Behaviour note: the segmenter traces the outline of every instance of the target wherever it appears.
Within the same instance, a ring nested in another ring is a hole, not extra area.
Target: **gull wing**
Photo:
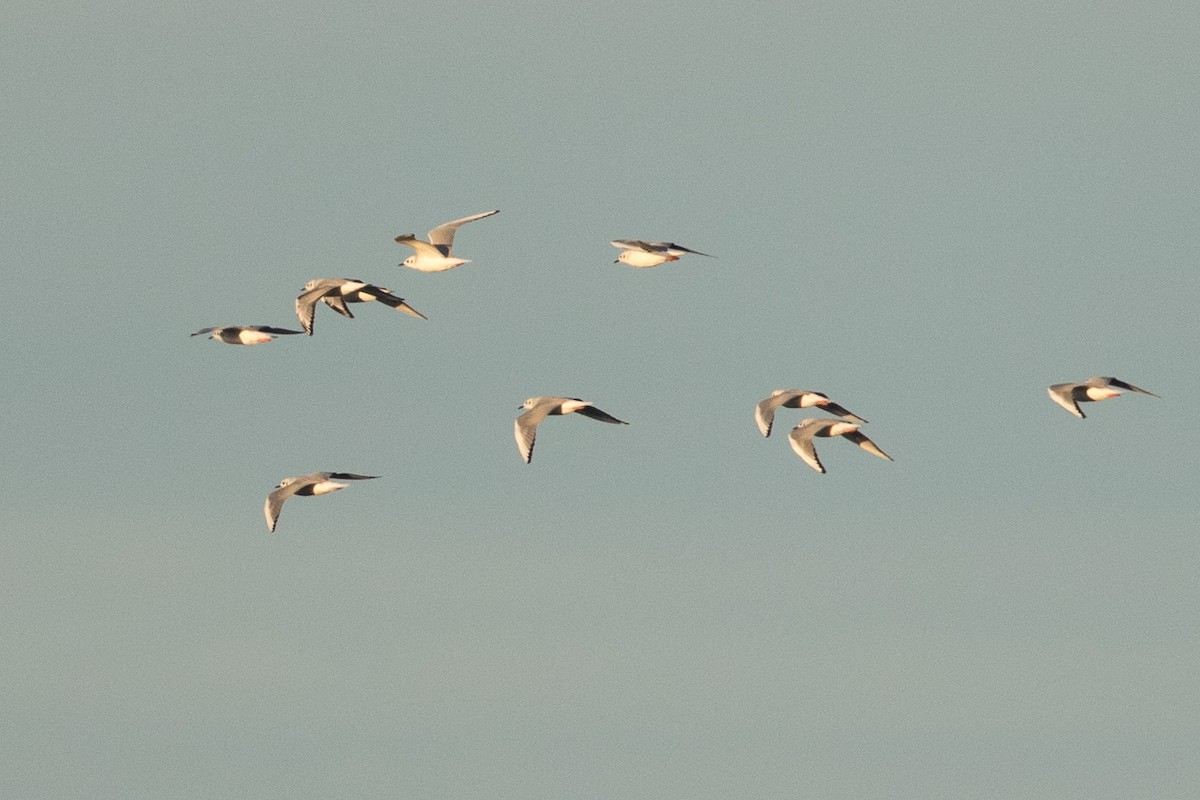
[[[1114,377],[1089,378],[1088,383],[1094,385],[1093,382],[1101,382],[1105,385],[1112,386],[1129,391],[1140,393],[1155,397],[1160,397],[1155,394]]]
[[[829,401],[820,406],[830,413],[843,418],[849,421],[860,423],[868,423],[866,420],[852,413],[839,404]]]
[[[301,334],[305,331],[298,331],[289,329],[285,329],[268,326],[247,326],[246,330],[249,330],[276,335],[286,335]]]
[[[363,291],[372,295],[380,302],[387,306],[421,319],[427,320],[428,318],[418,311],[407,305],[403,298],[397,297],[386,290],[379,287],[368,285]]]
[[[847,439],[857,444],[863,449],[872,454],[890,461],[895,461],[891,457],[884,452],[879,447],[860,431],[853,431],[842,435]]]
[[[1047,390],[1049,395],[1052,400],[1072,414],[1080,418],[1085,418],[1085,414],[1081,410],[1075,397],[1076,391],[1083,387],[1079,384],[1067,383],[1069,384],[1058,384],[1050,386]]]
[[[789,435],[789,441],[794,452],[813,469],[824,474],[826,470],[818,458],[813,441],[813,429],[802,424],[793,429]]]
[[[449,256],[456,230],[464,224],[497,214],[500,210],[491,210],[442,224],[429,231],[429,243],[440,250],[442,256]]]
[[[531,463],[531,459],[536,437],[537,427],[546,417],[555,403],[542,403],[529,410],[517,417],[514,423],[514,437],[520,453],[525,463]]]
[[[399,244],[411,247],[416,251],[418,256],[427,256],[433,258],[437,258],[446,257],[449,252],[449,248],[442,248],[425,241],[417,239],[413,233],[395,237],[395,242]]]
[[[787,401],[793,395],[786,393],[773,395],[758,403],[755,409],[755,421],[760,431],[764,437],[769,437],[772,429],[775,411]]]
[[[628,423],[618,419],[591,405],[576,408],[576,412],[592,419],[612,424],[618,424],[627,425]]]
[[[210,333],[219,329],[219,327],[206,327],[190,335],[193,336]]]
[[[326,479],[343,480],[358,480],[375,479],[380,476],[369,476],[350,473],[329,472],[327,473],[323,473],[326,477]]]
[[[684,253],[688,253],[700,255],[708,257],[716,257],[711,255],[670,242],[656,242],[651,244],[657,248],[665,250],[671,254],[676,255]]]
[[[267,495],[264,505],[264,514],[269,532],[275,532],[276,524],[284,502],[289,497],[293,495],[302,488],[316,482],[310,477],[299,479],[285,487],[277,488]]]
[[[316,301],[330,292],[335,287],[319,284],[312,289],[304,292],[296,298],[295,309],[297,316],[304,330],[310,337],[313,333]]]
[[[354,316],[348,307],[344,298],[339,295],[326,295],[320,300],[338,313],[348,318],[354,318]]]

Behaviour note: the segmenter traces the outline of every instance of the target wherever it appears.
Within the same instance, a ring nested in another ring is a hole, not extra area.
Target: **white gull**
[[[318,300],[322,300],[336,311],[346,317],[354,318],[345,303],[357,303],[377,300],[387,306],[421,319],[428,319],[424,315],[407,305],[403,299],[390,293],[387,289],[362,282],[356,279],[334,278],[312,279],[307,282],[301,294],[296,298],[295,305],[296,314],[308,335],[312,336],[315,313],[315,306]]]
[[[206,327],[190,335],[211,334],[208,338],[235,345],[251,345],[269,342],[279,335],[292,335],[304,332],[267,326],[223,326],[221,327]]]
[[[524,461],[530,464],[538,425],[549,415],[563,415],[577,412],[589,418],[612,424],[629,424],[596,408],[593,403],[575,398],[552,396],[539,396],[527,399],[519,408],[526,409],[525,413],[516,418],[514,425],[514,434],[518,449]]]
[[[817,455],[812,437],[830,437],[841,436],[857,444],[867,452],[890,461],[894,460],[863,434],[859,430],[858,424],[831,419],[807,418],[793,428],[789,435],[789,441],[793,449],[807,464],[820,473],[826,472]]]
[[[669,261],[678,261],[682,255],[689,253],[709,257],[715,257],[708,254],[669,242],[651,242],[640,240],[612,240],[611,245],[623,250],[614,263],[623,263],[630,267],[639,268],[653,267]]]
[[[264,504],[264,514],[269,532],[274,532],[283,503],[291,496],[312,496],[326,494],[346,487],[348,484],[336,483],[337,480],[360,480],[373,479],[379,477],[335,472],[315,472],[307,475],[283,478],[267,497]]]
[[[764,437],[770,436],[775,412],[779,407],[796,408],[819,407],[828,412],[852,422],[866,423],[866,420],[850,412],[839,404],[833,402],[824,393],[800,389],[779,389],[773,391],[770,396],[757,404],[755,411],[755,419],[759,429]]]
[[[1123,393],[1119,389],[1140,393],[1155,397],[1160,397],[1153,393],[1113,377],[1094,377],[1078,383],[1063,383],[1051,385],[1047,390],[1052,400],[1069,412],[1080,418],[1086,418],[1078,403],[1098,401],[1116,397]]]
[[[454,237],[458,228],[467,223],[497,214],[500,210],[493,210],[469,216],[442,224],[429,231],[429,241],[424,241],[416,238],[414,234],[408,234],[395,237],[396,243],[412,247],[416,252],[400,264],[422,272],[434,272],[443,271],[469,263],[470,259],[463,259],[452,256],[451,251]]]

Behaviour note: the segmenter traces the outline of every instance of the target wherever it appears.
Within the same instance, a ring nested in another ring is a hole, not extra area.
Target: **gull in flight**
[[[429,241],[418,240],[413,233],[395,237],[396,243],[412,247],[416,253],[406,259],[400,264],[422,272],[436,272],[448,270],[470,262],[470,260],[451,256],[451,249],[456,231],[461,225],[497,214],[500,210],[493,210],[469,216],[437,226],[428,233]]]
[[[562,415],[577,412],[589,418],[612,424],[629,424],[596,408],[593,403],[575,398],[552,396],[540,396],[527,399],[519,408],[527,412],[517,417],[514,424],[514,433],[519,452],[526,463],[530,463],[538,425],[549,415]]]
[[[826,472],[817,455],[812,437],[828,437],[841,436],[857,444],[863,449],[872,454],[890,461],[894,460],[880,449],[876,444],[859,431],[859,424],[831,419],[807,418],[793,428],[789,435],[789,440],[793,450],[812,468],[821,473]]]
[[[669,261],[677,261],[685,254],[689,253],[709,257],[713,256],[669,242],[650,242],[639,240],[612,240],[611,245],[623,250],[614,263],[623,263],[630,267],[641,268],[656,266]]]
[[[278,335],[285,335],[300,334],[304,332],[267,326],[224,326],[222,327],[206,327],[190,335],[211,334],[208,338],[236,345],[251,345],[264,343],[272,341]]]
[[[855,423],[866,423],[866,420],[850,412],[839,404],[833,402],[823,393],[800,389],[779,389],[773,391],[770,396],[757,404],[755,411],[755,419],[759,429],[764,437],[770,437],[775,411],[780,407],[799,408],[819,407],[835,415]]]
[[[407,305],[404,299],[391,294],[387,289],[362,282],[356,279],[334,278],[309,280],[295,302],[296,313],[306,333],[312,336],[316,301],[321,300],[339,313],[349,318],[354,318],[346,304],[377,300],[385,305],[421,319],[428,319],[424,315]]]
[[[1052,385],[1047,390],[1052,400],[1071,413],[1080,418],[1086,418],[1079,406],[1079,403],[1103,400],[1119,396],[1122,393],[1119,389],[1140,393],[1155,397],[1160,397],[1153,393],[1113,377],[1094,377],[1079,383],[1064,383]]]
[[[307,475],[283,478],[267,497],[264,506],[264,513],[269,532],[274,532],[283,503],[291,496],[310,496],[326,494],[344,488],[349,485],[335,482],[339,480],[360,480],[373,479],[379,477],[335,472],[315,472]]]

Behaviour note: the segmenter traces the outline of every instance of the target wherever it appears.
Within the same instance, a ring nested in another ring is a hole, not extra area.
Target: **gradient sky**
[[[0,560],[0,796],[16,798],[955,798],[1184,798],[1200,792],[1200,616],[1197,396],[1200,16],[1188,3],[852,3],[285,4],[116,2],[59,4],[15,0],[0,13],[0,247],[16,292],[2,317],[4,558]],[[368,305],[349,321],[319,310],[316,335],[238,349],[188,334],[221,323],[294,326],[293,299],[309,278],[345,276],[388,286],[430,317],[428,323]],[[896,462],[873,459],[842,440],[821,441],[824,477],[797,460],[783,434],[803,416],[785,409],[770,440],[754,428],[753,404],[782,386],[822,390],[871,421],[867,432]],[[404,270],[393,237],[495,207],[502,213],[460,230],[455,251],[474,263],[439,275]],[[618,428],[575,417],[549,419],[527,467],[511,439],[518,404],[538,393],[583,397],[632,424]],[[317,469],[382,475],[325,498],[290,500],[273,537],[264,530],[261,501],[280,478]],[[1046,385],[1111,374],[1159,393],[1094,404],[1080,421],[1049,402]],[[641,271],[613,264],[612,237],[672,240],[714,255]]]

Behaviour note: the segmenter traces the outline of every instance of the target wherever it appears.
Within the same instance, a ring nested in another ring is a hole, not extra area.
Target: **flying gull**
[[[322,300],[339,313],[347,317],[354,317],[345,304],[377,300],[387,306],[422,319],[427,319],[424,315],[407,305],[404,299],[391,294],[387,289],[362,282],[356,279],[334,278],[312,279],[307,282],[301,294],[296,298],[295,305],[296,314],[308,335],[312,336],[316,301]]]
[[[598,409],[590,402],[574,398],[551,396],[540,396],[527,399],[519,408],[526,409],[525,413],[516,418],[514,425],[514,433],[519,452],[526,463],[530,463],[538,425],[549,415],[562,415],[577,412],[589,418],[612,424],[629,424]]]
[[[775,412],[779,407],[800,408],[819,407],[828,412],[852,422],[866,423],[866,420],[850,412],[839,404],[833,402],[823,393],[800,389],[779,389],[773,391],[770,396],[757,404],[755,411],[755,419],[759,429],[764,437],[770,436]]]
[[[623,250],[614,263],[623,263],[630,267],[641,268],[656,266],[669,261],[677,261],[685,254],[689,253],[709,257],[713,256],[669,242],[650,242],[639,240],[612,240],[611,245]]]
[[[336,480],[360,480],[373,479],[379,477],[335,472],[315,472],[307,475],[283,478],[267,497],[264,506],[264,513],[269,531],[274,532],[283,503],[291,496],[310,496],[326,494],[346,487],[349,484],[337,483]]]
[[[235,345],[251,345],[269,342],[279,335],[292,335],[304,332],[267,326],[223,326],[221,327],[206,327],[190,335],[211,334],[208,338]]]
[[[470,262],[470,260],[458,258],[451,255],[451,248],[456,231],[461,225],[497,214],[500,210],[493,210],[469,216],[437,226],[428,233],[429,241],[418,240],[413,233],[395,237],[396,243],[412,247],[416,253],[406,259],[400,264],[422,272],[435,272],[448,270]]]
[[[1079,418],[1086,418],[1079,406],[1079,403],[1103,400],[1119,396],[1122,393],[1119,389],[1140,393],[1155,397],[1160,397],[1153,393],[1113,377],[1094,377],[1079,383],[1064,383],[1052,385],[1046,389],[1052,400]]]
[[[893,460],[859,430],[859,424],[831,419],[807,418],[794,427],[788,437],[793,450],[812,468],[821,473],[826,472],[817,455],[812,437],[828,437],[841,436],[857,444],[869,453],[888,460]]]

